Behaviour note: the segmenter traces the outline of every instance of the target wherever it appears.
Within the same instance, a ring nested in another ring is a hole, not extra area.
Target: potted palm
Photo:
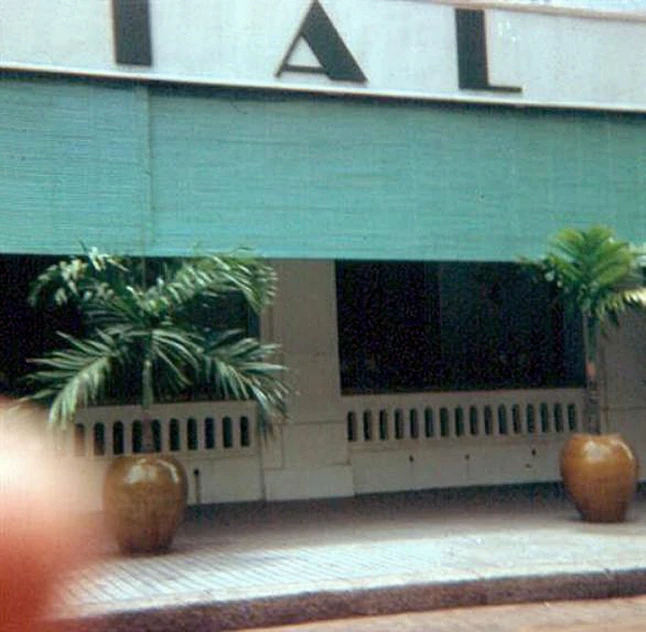
[[[206,386],[213,397],[256,400],[259,408],[259,429],[266,433],[274,417],[284,415],[287,390],[282,378],[284,367],[269,361],[277,346],[262,343],[235,330],[215,330],[203,316],[223,309],[223,298],[235,294],[257,313],[270,303],[275,291],[274,270],[256,259],[240,254],[158,262],[131,259],[104,254],[93,249],[78,257],[72,257],[48,268],[35,280],[29,298],[34,306],[48,301],[60,306],[71,304],[80,314],[84,333],[80,337],[60,332],[65,347],[34,361],[37,369],[27,378],[34,391],[30,398],[49,403],[49,426],[63,429],[73,420],[79,407],[102,402],[107,393],[118,394],[125,391],[125,384],[135,382],[134,392],[142,408],[143,453],[116,458],[108,468],[104,489],[104,507],[108,525],[123,552],[161,552],[169,547],[186,505],[187,479],[180,462],[168,455],[154,453],[151,408],[155,401],[172,399],[198,385]]]
[[[646,295],[640,268],[641,253],[627,242],[616,239],[611,229],[596,225],[586,230],[564,229],[555,236],[547,255],[536,263],[544,278],[555,285],[557,294],[563,301],[567,316],[582,320],[586,381],[584,415],[585,433],[574,434],[566,443],[561,454],[561,472],[566,489],[584,520],[594,522],[615,522],[624,520],[636,486],[638,471],[638,463],[631,449],[620,435],[603,433],[598,388],[600,338],[604,335],[608,324],[618,325],[620,314],[628,308],[643,308],[646,304]]]

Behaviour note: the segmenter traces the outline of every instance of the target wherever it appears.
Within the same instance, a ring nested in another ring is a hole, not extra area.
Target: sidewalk
[[[324,501],[216,506],[192,508],[170,554],[157,557],[124,558],[108,545],[100,562],[76,574],[62,589],[52,612],[54,620],[66,622],[65,630],[215,630],[238,629],[369,614],[385,614],[462,606],[567,599],[601,598],[646,593],[646,496],[639,494],[627,523],[616,525],[583,524],[555,485],[530,487],[490,488],[393,494]]]

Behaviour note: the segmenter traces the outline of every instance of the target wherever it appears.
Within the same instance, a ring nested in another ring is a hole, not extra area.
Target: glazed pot
[[[168,455],[150,454],[139,454],[117,458],[110,466],[107,472],[104,487],[104,510],[108,529],[123,553],[160,553],[168,550],[184,514],[187,500],[187,478],[183,466],[174,458]]]
[[[590,434],[575,434],[566,443],[561,454],[561,472],[566,490],[584,520],[590,522],[619,522],[623,521],[635,491],[638,477],[638,462],[632,450],[619,434],[594,435]]]

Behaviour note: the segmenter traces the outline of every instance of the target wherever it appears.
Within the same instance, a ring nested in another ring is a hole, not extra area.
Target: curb
[[[281,596],[223,601],[198,601],[182,604],[140,604],[132,609],[48,621],[45,632],[83,632],[107,630],[111,632],[177,632],[183,630],[196,630],[223,631],[265,627],[362,616],[375,616],[453,608],[548,601],[603,599],[634,596],[646,593],[646,569],[533,576],[525,576],[426,584],[411,584],[400,586],[299,593]]]

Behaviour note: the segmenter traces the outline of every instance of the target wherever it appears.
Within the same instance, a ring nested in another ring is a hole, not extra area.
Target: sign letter
[[[307,14],[276,72],[276,76],[280,76],[284,71],[312,74],[323,74],[335,81],[348,81],[358,83],[366,82],[366,77],[345,44],[318,0],[314,0]],[[289,63],[297,45],[301,40],[305,41],[321,66],[307,66]]]
[[[486,35],[485,26],[485,15],[483,10],[477,10],[455,9],[457,40],[459,89],[483,90],[497,92],[519,93],[523,90],[519,87],[498,86],[489,84]]]
[[[112,0],[114,41],[115,45],[115,58],[117,63],[145,66],[152,66],[151,37],[149,7],[148,0]]]

